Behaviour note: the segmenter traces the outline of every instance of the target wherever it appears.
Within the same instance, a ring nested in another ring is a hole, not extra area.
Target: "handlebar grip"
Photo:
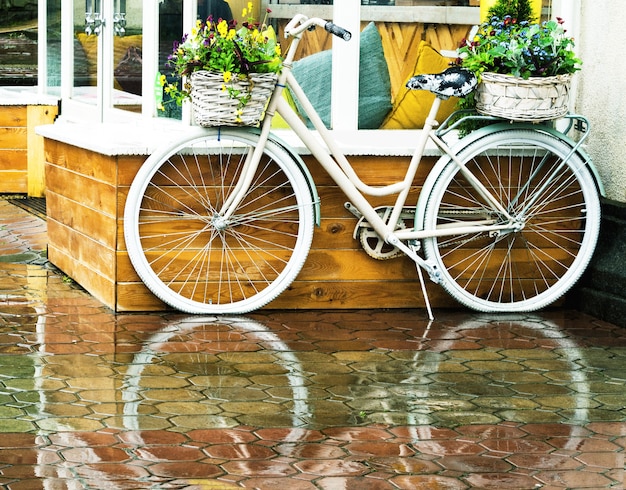
[[[326,31],[336,36],[341,38],[345,41],[349,41],[353,35],[349,31],[331,22],[327,22],[324,27]]]

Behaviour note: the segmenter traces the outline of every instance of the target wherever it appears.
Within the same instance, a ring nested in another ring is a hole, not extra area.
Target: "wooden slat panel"
[[[415,66],[419,44],[423,37],[424,33],[424,24],[379,23],[378,27],[382,38],[383,48],[387,62],[391,83],[392,99],[402,87],[406,79]]]
[[[27,157],[27,151],[24,149],[0,149],[0,171],[10,170],[11,171],[21,171],[26,172],[28,160]]]
[[[26,127],[27,121],[27,106],[12,106],[0,106],[0,126],[5,127]]]
[[[423,297],[418,282],[408,281],[401,281],[381,287],[381,281],[365,282],[296,281],[286,291],[267,306],[268,309],[292,308],[327,309],[368,308],[418,308],[424,305]],[[428,285],[428,291],[431,302],[436,308],[455,307],[459,306],[445,294],[442,289],[434,285]]]
[[[27,190],[27,175],[26,171],[0,171],[0,192],[5,193],[25,193]]]
[[[143,283],[137,282],[132,283],[118,282],[116,285],[116,294],[117,298],[115,306],[116,311],[123,312],[148,311],[161,311],[171,309],[150,292]]]
[[[67,169],[95,180],[100,181],[112,185],[116,185],[117,181],[117,158],[105,155],[52,140],[46,140],[45,147],[45,157],[47,162],[61,168]]]
[[[60,242],[49,243],[48,250],[48,260],[79,284],[97,299],[110,308],[115,308],[115,301],[116,289],[114,280],[83,264],[78,262],[71,252],[65,249],[58,248],[56,244]],[[47,225],[50,227],[50,220]]]
[[[141,166],[145,161],[147,157],[140,155],[136,156],[130,155],[131,156],[124,155],[117,157],[117,185],[122,188],[126,187],[130,187],[137,172]]]
[[[27,149],[27,131],[26,127],[0,127],[0,148],[7,149]]]
[[[79,232],[112,249],[116,247],[117,236],[116,235],[116,221],[114,216],[104,214],[97,210],[88,207],[78,202],[69,199],[54,192],[49,192],[46,199],[47,213],[58,222]]]
[[[73,278],[79,280],[75,276],[80,269],[86,268],[94,273],[104,277],[108,280],[113,281],[115,277],[115,250],[102,244],[83,234],[76,231],[71,228],[48,217],[47,223],[49,242],[51,244],[55,244],[55,247],[74,259],[74,265],[64,271]]]
[[[54,190],[60,194],[73,201],[80,202],[85,206],[101,212],[111,217],[115,217],[117,207],[115,187],[86,176],[73,172],[68,172],[64,168],[48,164],[46,167],[46,181],[49,189]]]
[[[52,123],[57,114],[58,110],[57,106],[28,106],[27,110],[28,132],[28,139],[27,143],[28,153],[28,195],[32,197],[43,197],[45,194],[45,163],[43,137],[36,134],[35,128],[38,126]]]

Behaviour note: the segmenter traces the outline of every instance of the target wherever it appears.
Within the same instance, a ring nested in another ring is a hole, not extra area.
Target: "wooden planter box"
[[[52,123],[57,114],[58,110],[56,103],[40,104],[21,103],[20,97],[14,94],[9,100],[5,101],[2,93],[0,93],[0,193],[26,193],[32,197],[42,197],[45,192],[43,138],[35,133],[35,126]]]
[[[124,154],[110,155],[46,137],[45,142],[49,247],[48,254],[49,260],[107,306],[117,311],[150,311],[167,309],[140,281],[129,260],[125,247],[123,231],[123,214],[127,192],[138,169],[145,160],[146,156]],[[356,220],[344,207],[345,198],[322,169],[309,157],[305,157],[314,176],[322,202],[322,222],[315,232],[313,246],[305,266],[292,286],[266,308],[324,308],[383,308],[422,307],[424,304],[414,263],[405,257],[382,261],[370,258],[352,237]],[[404,174],[409,159],[405,157],[378,157],[354,156],[355,167],[366,183],[386,184]],[[438,308],[454,304],[439,286],[429,285],[432,303]],[[421,182],[434,160],[428,158],[415,182]],[[417,184],[409,201],[413,202],[419,189]],[[93,137],[103,139],[102,133],[94,129]],[[389,204],[380,198],[376,204]]]

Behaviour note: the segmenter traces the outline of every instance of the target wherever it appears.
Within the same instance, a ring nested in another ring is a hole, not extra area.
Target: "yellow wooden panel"
[[[27,189],[27,175],[26,171],[0,171],[0,193],[25,193]]]
[[[27,106],[16,106],[10,105],[8,106],[0,106],[0,127],[26,127],[27,121]]]
[[[35,128],[40,125],[51,124],[56,116],[58,110],[57,106],[28,106],[27,111],[27,118],[28,138],[27,142],[28,160],[28,195],[32,197],[43,197],[45,194],[45,161],[43,137],[36,134]]]
[[[0,149],[27,149],[27,127],[0,127]]]
[[[13,171],[20,171],[27,172],[27,151],[24,149],[0,149],[0,171],[4,171],[8,170]]]

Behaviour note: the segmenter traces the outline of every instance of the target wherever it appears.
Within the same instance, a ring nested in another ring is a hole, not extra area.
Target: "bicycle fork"
[[[269,136],[269,125],[266,130],[265,124],[259,138],[259,142],[255,148],[250,148],[245,158],[245,162],[238,180],[233,190],[227,197],[217,215],[219,222],[224,224],[223,227],[225,227],[250,188],[260,161],[267,141]],[[221,138],[218,133],[218,140]]]

